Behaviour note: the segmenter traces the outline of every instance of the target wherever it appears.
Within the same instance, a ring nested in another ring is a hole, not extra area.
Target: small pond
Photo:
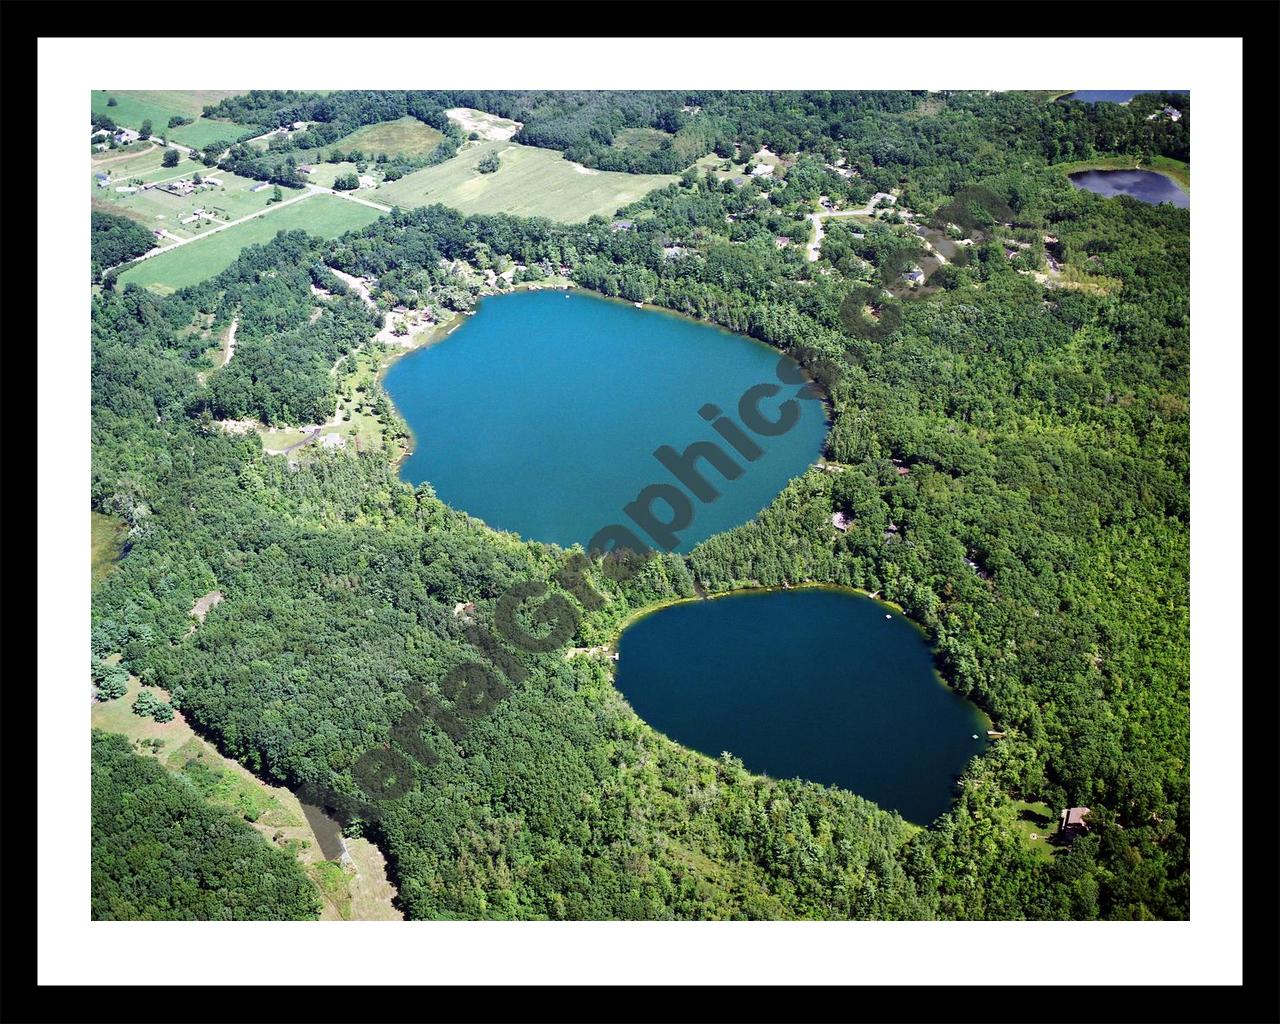
[[[616,684],[640,717],[672,739],[715,758],[724,750],[740,758],[748,769],[778,778],[797,777],[843,787],[924,826],[946,810],[956,795],[956,782],[971,758],[987,749],[990,724],[981,710],[942,683],[923,633],[902,615],[867,597],[837,588],[804,588],[753,592],[669,606],[637,621],[620,636]]]
[[[1190,204],[1189,195],[1167,176],[1155,172],[1142,170],[1087,170],[1068,175],[1073,186],[1107,197],[1127,195],[1150,204],[1170,203],[1186,210]]]

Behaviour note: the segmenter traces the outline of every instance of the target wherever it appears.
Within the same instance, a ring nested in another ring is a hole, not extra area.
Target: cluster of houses
[[[180,223],[184,225],[205,220],[211,221],[215,219],[215,214],[202,208],[196,208],[191,215],[181,218]]]
[[[218,187],[223,184],[220,179],[213,177],[205,177],[198,182],[191,178],[181,178],[176,180],[145,184],[144,189],[155,189],[181,198],[186,197],[208,188]]]
[[[1147,116],[1147,120],[1155,120],[1162,117],[1166,117],[1173,122],[1179,122],[1182,116],[1182,112],[1171,106],[1166,106],[1159,110]]]
[[[826,169],[844,178],[849,179],[859,176],[856,168],[848,167],[845,158],[840,158],[833,164],[823,164]]]
[[[139,140],[141,136],[138,131],[128,128],[117,128],[113,131],[109,132],[91,124],[91,142],[96,150],[101,151],[108,149],[112,140],[118,145],[125,145]]]

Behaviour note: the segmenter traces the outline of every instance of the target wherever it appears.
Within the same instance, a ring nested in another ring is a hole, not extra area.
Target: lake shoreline
[[[843,584],[806,581],[772,586],[748,586],[713,592],[705,592],[701,595],[663,599],[632,611],[611,630],[605,646],[610,653],[616,653],[623,633],[633,625],[659,612],[675,606],[722,599],[743,595],[759,595],[781,592],[812,591],[827,591],[849,594],[868,599],[898,616],[920,634],[932,651],[937,645],[925,626],[913,618],[902,605],[879,596],[879,591],[873,592]],[[986,722],[986,729],[994,730],[995,726],[988,710],[979,703],[975,696],[960,694],[940,669],[934,666],[939,683],[951,692],[964,697],[978,708]],[[702,586],[695,582],[695,587]]]
[[[459,311],[420,334],[414,343],[389,349],[379,356],[375,382],[385,395],[396,417],[404,426],[411,445],[391,462],[398,476],[408,458],[418,449],[418,439],[385,385],[385,377],[392,367],[405,357],[438,345],[462,325],[471,314],[478,312],[481,304],[487,299],[532,291],[561,291],[567,296],[577,292],[592,299],[634,307],[637,303],[615,296],[609,296],[566,279],[554,278],[550,280],[568,282],[563,284],[547,284],[537,281],[525,282],[508,289],[483,293],[471,311]],[[722,325],[656,304],[642,303],[639,307],[651,312],[669,315],[689,323],[712,328],[738,339],[745,339],[783,357],[794,358],[781,349],[760,339],[733,331]],[[823,410],[825,430],[828,435],[835,419],[835,404],[830,389],[804,371],[811,385],[818,389]]]
[[[991,717],[971,698],[948,684],[937,665],[936,650],[927,632],[904,614],[884,611],[900,607],[847,584],[804,583],[792,586],[742,587],[701,598],[672,598],[639,608],[615,626],[618,661],[610,656],[612,685],[642,723],[685,749],[709,756],[722,749],[734,752],[753,775],[775,779],[798,778],[858,795],[924,829],[959,796],[954,783],[993,742]],[[687,611],[655,624],[656,612],[684,605]],[[737,603],[716,598],[758,598]]]
[[[1180,168],[1168,164],[1154,163],[1144,165],[1140,158],[1127,156],[1110,156],[1050,165],[1051,169],[1061,172],[1069,179],[1072,175],[1092,171],[1142,171],[1159,174],[1171,181],[1185,194],[1190,195],[1190,170],[1189,165]]]

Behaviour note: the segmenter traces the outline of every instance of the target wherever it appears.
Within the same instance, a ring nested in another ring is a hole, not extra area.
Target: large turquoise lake
[[[748,521],[819,457],[827,426],[824,405],[794,379],[779,380],[779,352],[753,340],[685,318],[573,291],[540,291],[484,298],[475,313],[443,341],[405,356],[388,370],[384,386],[414,433],[413,453],[402,465],[401,476],[413,484],[428,482],[442,500],[483,520],[491,527],[566,546],[587,543],[606,525],[625,525],[644,544],[685,552],[705,538]],[[688,461],[710,488],[704,501],[654,455],[664,445],[678,455],[700,440],[717,444],[733,480],[702,458]],[[660,495],[673,487],[688,504],[688,524],[656,539],[623,509],[630,504],[641,520],[666,523],[676,515]],[[716,429],[717,411],[727,416],[756,459],[745,459]],[[775,432],[765,435],[743,425],[741,398],[755,386],[747,418]],[[767,425],[789,415],[795,418],[787,430]],[[797,364],[785,358],[783,375],[797,374]]]
[[[746,593],[676,605],[647,616],[624,631],[619,642],[616,684],[640,717],[672,739],[716,758],[724,750],[740,758],[748,769],[778,778],[797,777],[843,787],[925,826],[946,810],[956,795],[956,781],[970,759],[986,750],[988,722],[980,710],[941,682],[924,636],[908,620],[866,597],[842,590],[815,588]]]

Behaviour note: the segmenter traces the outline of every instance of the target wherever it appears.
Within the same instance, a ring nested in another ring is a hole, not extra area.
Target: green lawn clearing
[[[214,90],[173,91],[93,90],[91,104],[93,112],[107,115],[119,126],[139,129],[143,121],[150,120],[154,134],[190,147],[201,148],[219,140],[231,142],[256,127],[232,122],[207,119],[200,114],[203,106],[217,102],[224,98],[241,94],[247,90],[218,91]],[[167,128],[170,117],[175,115],[194,118],[193,123],[172,129]],[[116,106],[108,106],[111,98],[116,100]]]
[[[381,216],[378,210],[326,194],[317,193],[292,204],[271,207],[253,219],[135,264],[119,275],[119,287],[132,282],[165,295],[215,276],[235,261],[242,249],[251,244],[268,242],[281,231],[302,230],[319,237],[335,237],[349,230],[365,226]],[[286,190],[286,199],[296,196],[296,192]]]
[[[654,190],[679,180],[677,176],[595,171],[573,164],[556,151],[497,141],[470,143],[448,162],[418,171],[395,182],[381,185],[371,196],[379,201],[408,208],[440,203],[469,213],[507,213],[524,216],[541,216],[564,222],[580,222],[595,214],[611,217],[620,209]],[[481,175],[476,165],[488,154],[497,153],[501,162],[498,172]]]
[[[428,155],[443,139],[443,134],[413,117],[406,116],[397,120],[364,126],[334,143],[326,149],[338,150],[345,154],[357,149],[368,155],[385,154],[389,157],[400,155],[415,157]]]
[[[94,585],[100,583],[113,569],[122,552],[127,533],[127,526],[123,521],[91,510],[91,578]]]

